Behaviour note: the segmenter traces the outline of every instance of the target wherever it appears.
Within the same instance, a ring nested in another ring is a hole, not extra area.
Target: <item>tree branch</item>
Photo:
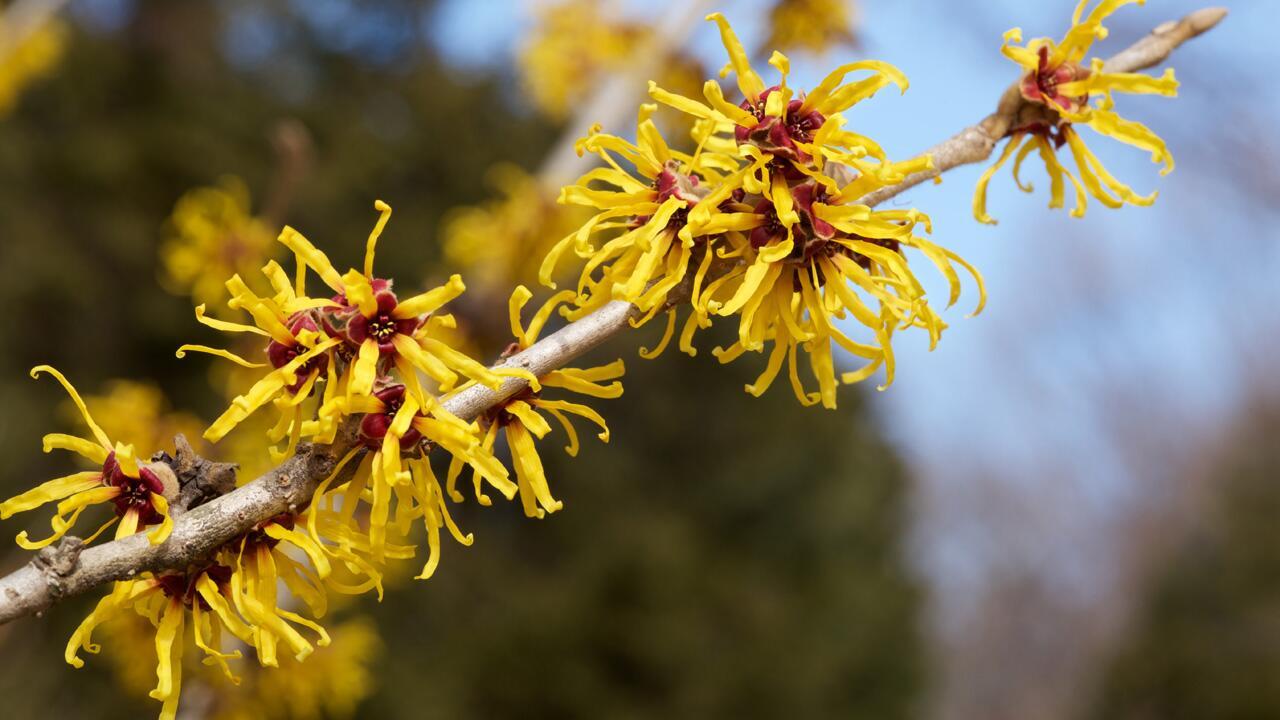
[[[332,445],[301,444],[295,455],[278,467],[242,487],[179,514],[182,505],[176,505],[173,532],[165,543],[152,547],[144,533],[82,549],[79,539],[67,537],[56,547],[43,549],[30,563],[0,579],[0,625],[25,615],[39,615],[58,601],[143,572],[186,568],[271,517],[303,507],[340,459],[357,443],[355,423],[347,422]],[[624,301],[613,301],[505,360],[501,365],[522,367],[539,376],[563,366],[629,327],[636,310]],[[1015,86],[1003,95],[996,113],[930,150],[935,159],[936,170],[909,176],[902,184],[867,195],[861,201],[874,206],[955,166],[985,160],[1025,104]],[[1134,71],[1160,63],[1184,41],[1214,27],[1226,14],[1225,9],[1205,9],[1156,29],[1153,33],[1108,61],[1108,70]],[[468,421],[526,388],[527,381],[509,377],[497,391],[475,384],[443,400],[445,408]],[[222,464],[184,457],[180,447],[174,470],[183,481],[184,497],[198,498],[220,485],[216,474],[228,472]],[[673,305],[688,299],[687,284],[671,292],[668,302]]]
[[[1010,129],[1022,126],[1027,114],[1039,112],[1041,106],[1030,103],[1022,97],[1016,81],[1002,95],[996,111],[976,124],[922,153],[933,157],[934,169],[910,175],[901,183],[872,192],[860,199],[860,203],[876,206],[915,186],[933,179],[958,166],[984,162],[990,157],[997,143],[1009,133]],[[1103,68],[1111,72],[1136,72],[1160,64],[1183,43],[1213,28],[1228,14],[1226,8],[1206,8],[1188,14],[1180,20],[1164,22],[1145,37],[1106,61]]]

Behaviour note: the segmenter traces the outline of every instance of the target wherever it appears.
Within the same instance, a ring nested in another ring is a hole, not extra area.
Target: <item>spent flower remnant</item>
[[[649,318],[664,309],[668,296],[693,266],[691,314],[681,334],[681,348],[692,354],[691,337],[714,316],[739,316],[739,341],[716,353],[724,363],[773,343],[765,372],[747,390],[758,395],[770,386],[786,361],[793,390],[802,403],[834,407],[836,382],[855,383],[886,367],[886,385],[893,380],[892,333],[908,327],[921,327],[935,343],[945,327],[910,267],[904,249],[914,248],[936,265],[950,284],[949,304],[957,300],[961,286],[954,265],[976,272],[955,254],[928,241],[916,231],[930,228],[928,216],[916,210],[877,211],[856,202],[864,195],[932,166],[928,157],[893,163],[872,139],[845,129],[844,112],[891,84],[905,91],[907,80],[895,67],[874,60],[841,65],[808,94],[788,87],[789,59],[776,51],[769,60],[781,75],[777,84],[769,87],[750,65],[744,48],[724,16],[712,14],[729,57],[743,101],[731,103],[719,83],[711,79],[703,87],[704,102],[672,93],[650,83],[651,97],[697,119],[694,154],[672,151],[642,110],[635,144],[593,131],[579,147],[599,154],[609,166],[591,171],[563,192],[561,201],[595,207],[598,215],[551,250],[543,267],[542,282],[551,285],[551,270],[569,249],[586,261],[570,318],[615,298],[633,302]],[[835,375],[833,344],[867,361],[860,370]],[[849,316],[870,331],[870,342],[855,341],[836,325]],[[807,391],[799,373],[798,350],[805,350],[819,390]],[[674,332],[675,315],[669,315],[666,334],[652,356],[664,348]],[[593,235],[618,230],[623,232],[596,246]],[[614,155],[636,167],[641,180],[626,172]],[[847,75],[865,71],[868,76],[846,83]]]
[[[1077,133],[1076,125],[1084,125],[1103,135],[1150,152],[1153,163],[1163,164],[1162,176],[1172,171],[1175,163],[1164,141],[1145,125],[1124,118],[1114,111],[1114,92],[1176,96],[1178,83],[1171,68],[1158,78],[1140,73],[1107,72],[1103,60],[1094,57],[1086,67],[1084,61],[1095,40],[1104,39],[1109,33],[1102,23],[1111,13],[1128,3],[1144,4],[1145,0],[1103,0],[1085,15],[1091,0],[1081,0],[1074,11],[1071,28],[1060,43],[1048,38],[1035,38],[1022,47],[1022,31],[1016,27],[1005,33],[1002,52],[1026,71],[1019,85],[1022,97],[1031,104],[1028,111],[1010,131],[1009,139],[997,161],[983,174],[976,188],[973,203],[974,216],[982,223],[995,224],[985,207],[989,179],[1016,153],[1012,172],[1019,188],[1029,193],[1033,188],[1020,180],[1020,167],[1030,153],[1038,151],[1051,181],[1050,208],[1063,208],[1065,199],[1065,179],[1072,183],[1076,198],[1072,216],[1083,217],[1089,194],[1109,208],[1119,208],[1126,203],[1146,207],[1155,201],[1157,192],[1142,196],[1110,174]],[[1079,178],[1064,166],[1055,153],[1066,144],[1076,164]]]
[[[152,544],[159,544],[167,538],[173,526],[168,504],[177,494],[177,483],[171,472],[157,466],[149,467],[139,463],[133,445],[117,442],[113,444],[90,414],[78,392],[60,372],[43,364],[31,370],[32,378],[46,372],[56,378],[74,402],[90,432],[92,439],[59,433],[46,434],[43,439],[44,452],[59,449],[69,450],[90,461],[101,469],[76,473],[45,482],[35,488],[0,503],[0,520],[56,501],[56,512],[51,521],[53,533],[44,540],[30,541],[25,530],[16,537],[17,543],[25,549],[37,549],[45,547],[66,535],[73,527],[83,511],[93,505],[109,503],[114,505],[115,515],[87,538],[86,544],[117,523],[115,538],[133,535],[141,528],[155,526],[146,534]]]

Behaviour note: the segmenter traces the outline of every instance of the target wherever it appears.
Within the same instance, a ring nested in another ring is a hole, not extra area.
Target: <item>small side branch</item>
[[[933,157],[934,169],[909,175],[902,183],[875,191],[861,198],[859,202],[871,206],[879,205],[909,189],[931,180],[956,167],[983,162],[989,159],[997,143],[1019,124],[1019,118],[1037,108],[1023,98],[1015,81],[1002,95],[996,111],[979,122],[922,153]],[[1213,28],[1228,14],[1226,8],[1206,8],[1191,13],[1179,20],[1164,23],[1138,42],[1107,60],[1103,66],[1110,72],[1135,72],[1155,66],[1165,61],[1174,50],[1187,41]]]

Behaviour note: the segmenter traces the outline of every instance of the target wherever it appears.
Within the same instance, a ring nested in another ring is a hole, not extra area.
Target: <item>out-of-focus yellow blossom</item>
[[[372,694],[376,682],[370,666],[382,648],[376,629],[368,620],[350,620],[332,629],[333,642],[329,647],[319,649],[302,664],[287,656],[282,656],[280,668],[246,674],[240,688],[220,692],[214,709],[209,716],[212,720],[317,720],[352,716],[360,702]]]
[[[1019,188],[1030,193],[1033,188],[1020,180],[1021,163],[1034,151],[1038,153],[1050,178],[1050,208],[1065,207],[1065,179],[1070,181],[1075,191],[1075,206],[1070,215],[1083,217],[1090,194],[1110,209],[1127,204],[1147,206],[1154,202],[1158,194],[1140,195],[1111,175],[1079,136],[1075,126],[1084,125],[1099,133],[1151,153],[1152,162],[1163,165],[1162,176],[1172,171],[1175,164],[1164,140],[1143,124],[1123,118],[1114,111],[1114,93],[1153,94],[1175,97],[1179,86],[1171,68],[1158,78],[1140,73],[1106,72],[1102,59],[1094,58],[1085,66],[1085,58],[1095,40],[1105,38],[1108,32],[1101,22],[1121,6],[1145,0],[1103,0],[1085,15],[1091,0],[1081,0],[1074,11],[1072,26],[1060,43],[1048,38],[1035,38],[1022,47],[1022,31],[1016,27],[1005,33],[1002,52],[1027,71],[1020,83],[1021,96],[1034,105],[1035,110],[1010,131],[1009,139],[997,161],[980,178],[973,200],[974,215],[980,222],[994,224],[995,220],[986,212],[986,195],[990,178],[1013,156],[1013,175]],[[1077,174],[1066,169],[1055,153],[1066,144],[1077,166]]]
[[[275,254],[278,247],[267,224],[251,214],[249,189],[241,179],[228,175],[213,186],[195,188],[181,196],[167,222],[167,236],[159,252],[164,271],[163,284],[173,294],[190,296],[198,304],[216,303],[224,297],[224,281],[232,275],[250,277]]]
[[[99,527],[85,542],[90,542],[119,521],[115,536],[119,538],[134,534],[141,528],[155,525],[147,534],[151,544],[164,542],[172,530],[169,501],[177,497],[178,487],[173,476],[139,464],[133,446],[117,442],[113,444],[91,415],[79,394],[60,372],[44,364],[31,370],[32,378],[46,372],[55,377],[68,393],[90,431],[91,439],[59,433],[46,434],[42,440],[45,453],[55,449],[71,450],[101,468],[97,470],[75,473],[46,482],[35,488],[0,503],[0,520],[57,501],[56,512],[50,523],[54,533],[44,540],[31,542],[24,530],[15,539],[23,548],[32,550],[42,548],[58,540],[71,530],[82,512],[93,505],[113,503],[116,515]]]
[[[833,47],[854,42],[853,26],[855,21],[854,0],[777,0],[769,12],[768,33],[765,47],[786,50],[802,50],[823,54]]]
[[[330,629],[332,644],[319,648],[302,663],[286,653],[280,656],[278,669],[249,664],[239,669],[235,683],[223,673],[212,658],[184,654],[183,677],[189,693],[198,692],[200,687],[213,691],[202,697],[204,716],[216,720],[315,720],[350,717],[358,705],[372,693],[375,683],[371,666],[381,651],[381,644],[374,624],[366,619],[350,619]],[[127,613],[96,629],[104,654],[111,662],[114,675],[125,691],[134,694],[146,694],[156,684],[155,668],[139,661],[138,657],[153,654],[155,628],[145,617]]]
[[[555,242],[581,225],[587,217],[581,209],[556,203],[554,196],[549,196],[538,180],[516,165],[504,163],[492,167],[487,174],[488,183],[497,191],[497,198],[483,204],[455,209],[446,217],[443,231],[445,256],[450,265],[465,272],[472,283],[495,290],[535,279],[541,260]]]
[[[138,447],[150,452],[172,446],[174,437],[180,433],[194,443],[199,443],[203,428],[202,421],[193,414],[173,410],[161,389],[153,383],[118,379],[107,382],[104,394],[84,396],[84,401],[91,414],[98,419],[107,437],[129,437]],[[71,405],[75,418],[79,419],[79,410]]]
[[[599,0],[563,0],[541,7],[529,41],[521,50],[520,67],[527,92],[539,110],[553,119],[562,120],[570,115],[574,107],[589,94],[601,78],[626,66],[635,49],[643,40],[643,30],[637,26],[619,22],[606,16],[602,11]]]
[[[229,634],[244,643],[252,643],[252,630],[236,614],[230,602],[232,569],[224,565],[213,564],[184,573],[144,574],[140,579],[117,582],[110,594],[103,598],[73,633],[66,648],[65,660],[76,668],[83,667],[80,650],[96,655],[101,647],[91,639],[97,626],[124,615],[137,614],[149,620],[155,629],[154,643],[157,660],[156,671],[157,684],[149,695],[162,703],[160,720],[172,720],[176,717],[181,689],[183,660],[188,637],[204,654],[206,662],[217,667],[229,678],[236,679],[227,662],[242,656],[239,650],[224,651],[224,635]]]
[[[571,456],[576,456],[579,446],[577,433],[569,419],[570,414],[587,419],[600,427],[598,438],[607,443],[609,439],[609,430],[603,418],[590,407],[578,403],[542,397],[545,388],[558,388],[593,397],[611,399],[622,396],[623,386],[618,380],[625,372],[624,362],[620,359],[608,364],[585,369],[563,368],[544,374],[522,392],[486,412],[484,422],[487,426],[483,443],[485,449],[492,451],[499,430],[503,430],[510,450],[521,502],[526,516],[541,518],[562,508],[562,503],[552,496],[535,442],[553,430],[542,413],[549,414],[564,428],[568,443],[564,449]],[[521,312],[533,295],[525,286],[517,286],[509,301],[509,319],[515,340],[508,352],[524,350],[536,342],[556,306],[575,297],[574,291],[564,291],[553,296],[534,314],[527,327],[522,324]],[[449,469],[447,487],[450,497],[460,503],[464,497],[454,488],[463,463],[455,457]],[[492,503],[481,487],[481,477],[476,474],[474,485],[476,500],[485,506]]]
[[[9,30],[0,16],[0,119],[12,112],[23,91],[33,82],[51,73],[63,55],[67,40],[67,28],[60,22],[50,22],[31,33],[15,46],[7,40]]]

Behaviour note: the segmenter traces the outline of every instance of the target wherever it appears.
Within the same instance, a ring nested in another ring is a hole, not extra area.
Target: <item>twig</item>
[[[879,205],[905,191],[960,165],[984,162],[990,157],[996,145],[1011,129],[1021,125],[1020,119],[1025,113],[1037,111],[1039,107],[1023,99],[1016,81],[1003,94],[996,111],[977,124],[966,128],[954,136],[922,153],[933,156],[934,169],[910,175],[900,184],[874,191],[858,201],[871,206]],[[1161,64],[1179,45],[1215,27],[1227,14],[1226,8],[1206,8],[1188,14],[1180,20],[1163,23],[1141,40],[1106,61],[1103,67],[1110,72],[1134,72]]]
[[[160,546],[151,546],[143,533],[81,550],[78,540],[71,538],[37,556],[33,562],[0,579],[0,625],[26,615],[38,615],[62,598],[81,594],[108,582],[130,578],[142,572],[185,568],[272,516],[301,507],[311,500],[314,490],[356,441],[353,423],[348,423],[333,445],[300,445],[297,454],[275,469],[236,490],[176,516],[171,537]],[[503,365],[524,367],[537,376],[563,366],[629,327],[635,308],[623,301],[613,301],[507,359]],[[936,171],[907,178],[902,184],[866,196],[862,201],[873,206],[956,165],[985,160],[996,140],[1002,136],[1022,99],[1011,100],[1007,91],[994,115],[934,148]],[[1167,23],[1110,61],[1113,70],[1136,70],[1159,63],[1182,42],[1213,27],[1225,14],[1225,10],[1209,9],[1193,13],[1177,23]],[[526,386],[525,380],[509,379],[497,390],[475,385],[448,398],[443,404],[453,413],[468,420],[516,394]],[[204,488],[215,485],[207,478],[200,480]],[[209,472],[221,472],[216,464],[208,464]],[[680,301],[680,292],[674,291],[670,301]]]

